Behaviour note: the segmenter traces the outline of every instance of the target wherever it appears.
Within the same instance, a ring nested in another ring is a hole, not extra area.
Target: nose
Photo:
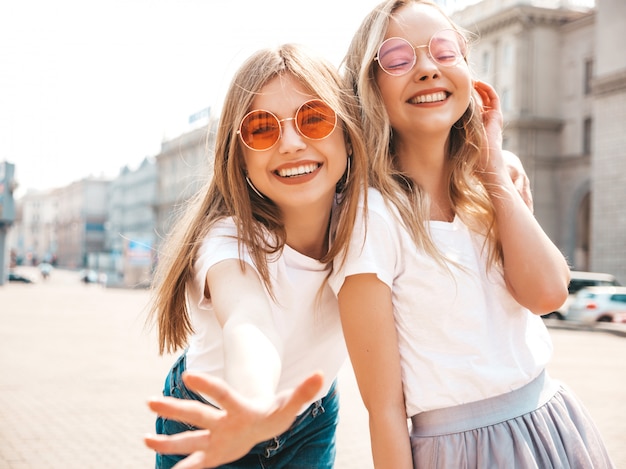
[[[415,80],[422,81],[439,77],[439,68],[430,55],[428,46],[426,45],[415,47],[415,63],[413,72]]]
[[[288,153],[297,151],[306,148],[306,143],[303,136],[299,132],[296,127],[295,118],[281,119],[281,137],[279,143],[279,151],[282,153]]]

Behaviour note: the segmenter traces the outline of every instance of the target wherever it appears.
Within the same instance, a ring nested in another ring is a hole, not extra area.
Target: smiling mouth
[[[275,171],[276,174],[281,177],[289,178],[301,176],[312,173],[322,165],[314,163],[309,164],[301,165],[300,166],[289,168],[280,169]]]
[[[446,101],[448,94],[443,91],[439,92],[432,93],[430,94],[420,95],[410,99],[408,102],[411,104],[417,104],[437,102]]]

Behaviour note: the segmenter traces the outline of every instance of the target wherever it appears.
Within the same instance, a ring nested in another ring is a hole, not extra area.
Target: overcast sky
[[[44,189],[63,186],[90,175],[115,177],[124,165],[136,169],[144,157],[158,154],[162,140],[175,137],[185,131],[189,116],[209,106],[219,106],[225,89],[234,71],[249,54],[260,47],[288,42],[303,43],[323,54],[338,65],[354,32],[365,16],[380,0],[318,0],[311,2],[288,0],[10,0],[0,4],[0,159],[15,163],[19,197],[29,189]]]

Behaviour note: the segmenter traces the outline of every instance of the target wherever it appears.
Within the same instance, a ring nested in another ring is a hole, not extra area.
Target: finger
[[[144,442],[146,446],[161,454],[182,454],[184,455],[193,453],[202,449],[204,450],[210,448],[210,432],[207,430],[195,430],[193,431],[188,431],[171,435],[157,435],[149,434],[144,436]]]
[[[533,200],[532,193],[530,187],[530,182],[527,176],[524,176],[523,179],[522,198],[523,196],[524,201],[532,213],[534,210]]]
[[[309,401],[315,397],[321,389],[324,383],[324,378],[322,372],[316,372],[303,381],[294,391],[294,395],[300,399],[305,402]]]
[[[481,102],[481,107],[484,107],[488,105],[489,97],[484,87],[484,83],[479,81],[475,81],[474,84],[474,88],[478,95],[479,95]]]
[[[172,469],[202,469],[208,466],[206,465],[211,463],[205,460],[206,453],[203,451],[199,451],[192,454],[183,460],[178,462]]]
[[[226,409],[240,407],[241,397],[234,391],[222,380],[211,376],[205,373],[187,372],[183,372],[183,380],[188,389],[209,397],[211,402],[222,409]]]
[[[484,82],[478,80],[474,82],[474,88],[479,94],[483,103],[483,109],[499,109],[499,97],[494,88],[490,85]]]
[[[222,416],[223,411],[212,406],[210,406],[194,400],[180,399],[169,397],[160,397],[149,399],[148,404],[149,408],[160,416],[166,418],[170,418],[178,421],[182,421],[200,428],[210,429],[213,423]]]
[[[280,409],[287,414],[292,413],[296,415],[303,405],[307,404],[316,396],[323,386],[324,380],[322,372],[317,372],[307,378],[295,388],[287,394],[284,402]]]

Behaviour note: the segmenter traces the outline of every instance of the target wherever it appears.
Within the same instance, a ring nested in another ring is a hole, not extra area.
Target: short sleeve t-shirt
[[[267,292],[277,330],[283,339],[282,369],[277,391],[293,388],[313,372],[323,371],[326,385],[311,402],[321,398],[327,393],[347,356],[341,326],[336,297],[326,282],[330,267],[304,255],[285,245],[282,251],[273,256],[268,265],[275,301]],[[207,272],[211,266],[228,259],[241,259],[253,268],[254,264],[245,245],[241,251],[237,239],[237,229],[232,218],[225,218],[214,225],[203,242],[195,266],[195,278],[187,291],[191,320],[195,331],[189,342],[186,364],[188,370],[205,372],[223,379],[224,367],[222,330],[213,310],[211,300],[203,295]]]
[[[429,255],[417,247],[402,223],[396,209],[386,204],[378,190],[369,189],[367,221],[358,220],[343,269],[332,274],[330,284],[337,294],[346,277],[362,273],[372,273],[391,288],[395,323],[398,334],[407,417],[421,412],[476,401],[518,389],[539,375],[546,365],[552,353],[551,341],[543,320],[517,303],[507,290],[501,270],[495,265],[488,270],[483,248],[484,237],[469,230],[457,216],[452,223],[434,221],[428,222],[431,235],[439,251],[457,264],[449,264],[450,272],[442,267]]]

